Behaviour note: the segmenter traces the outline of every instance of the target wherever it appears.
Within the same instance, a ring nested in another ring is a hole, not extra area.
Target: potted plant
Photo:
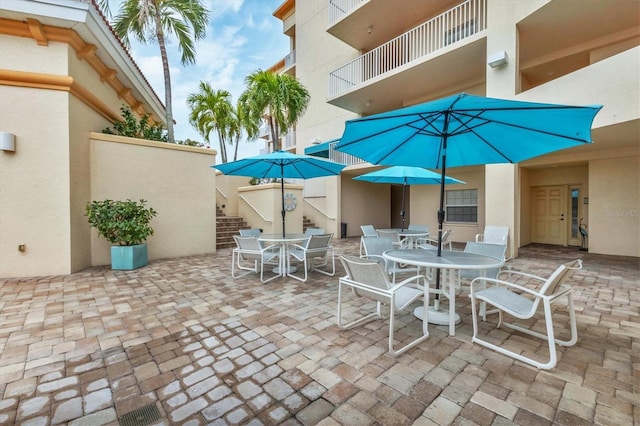
[[[86,213],[90,226],[96,228],[99,234],[113,244],[111,248],[111,255],[112,269],[119,270],[131,270],[147,265],[148,261],[146,239],[154,233],[153,229],[150,225],[150,220],[158,214],[153,208],[145,206],[146,201],[142,199],[138,202],[127,199],[126,201],[116,201],[107,199],[102,201],[93,201],[86,204]]]

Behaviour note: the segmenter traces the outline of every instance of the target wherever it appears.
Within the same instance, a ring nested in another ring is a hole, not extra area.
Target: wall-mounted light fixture
[[[372,32],[372,26],[369,26],[367,29],[367,34],[371,34]]]
[[[507,52],[503,50],[492,54],[488,55],[487,60],[488,65],[492,68],[496,68],[507,64],[508,62],[508,57]]]
[[[371,106],[372,103],[369,99],[367,102],[366,100],[365,107],[368,108]]]
[[[0,132],[0,150],[7,151],[11,151],[11,152],[15,151],[15,135],[11,133],[7,132]]]
[[[321,142],[322,141],[316,138],[312,138],[310,142],[312,143],[310,144],[317,145],[321,143]]]

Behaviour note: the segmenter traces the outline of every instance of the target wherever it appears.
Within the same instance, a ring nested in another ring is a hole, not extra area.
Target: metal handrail
[[[330,220],[337,220],[337,218],[329,216],[326,212],[323,211],[318,207],[311,203],[308,199],[304,198],[303,200],[313,208],[319,213],[323,216]]]
[[[445,47],[485,30],[487,21],[486,0],[468,0],[411,30],[364,54],[333,71],[329,75],[329,97],[334,97],[355,87],[382,75],[396,70],[401,67],[421,59]]]
[[[228,196],[220,189],[216,186],[216,191],[220,193],[225,199],[228,199]]]
[[[268,223],[273,223],[273,221],[268,219],[264,217],[261,213],[244,195],[240,194],[239,193],[239,198],[241,199],[252,209],[260,216],[262,220]]]

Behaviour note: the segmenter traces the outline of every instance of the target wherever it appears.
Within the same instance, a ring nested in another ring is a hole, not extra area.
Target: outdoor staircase
[[[236,246],[233,236],[239,235],[239,229],[248,229],[249,227],[242,217],[226,216],[222,210],[216,205],[216,249],[228,248]],[[316,227],[315,223],[311,222],[308,218],[303,217],[303,232],[308,228]]]
[[[233,236],[235,235],[239,235],[239,230],[249,228],[249,227],[242,217],[225,216],[224,212],[216,205],[216,249],[228,248],[236,246]]]
[[[303,216],[303,232],[306,231],[307,228],[312,228],[316,227],[315,223],[311,222],[312,221],[305,216]]]

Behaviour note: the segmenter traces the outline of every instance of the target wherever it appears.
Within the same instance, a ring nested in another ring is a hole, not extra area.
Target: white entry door
[[[532,242],[537,243],[563,245],[567,245],[567,222],[570,218],[567,217],[566,208],[566,186],[544,186],[544,187],[532,187],[532,215],[531,219],[532,227]]]

